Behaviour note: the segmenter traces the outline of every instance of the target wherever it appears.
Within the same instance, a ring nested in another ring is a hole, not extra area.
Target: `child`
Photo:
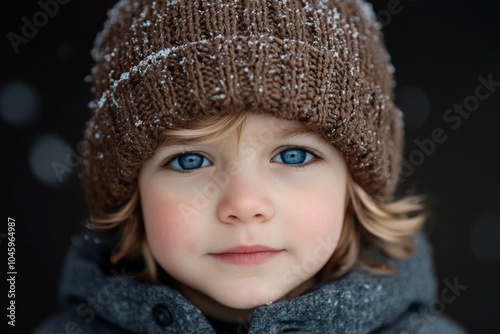
[[[36,333],[462,333],[461,329],[432,310],[436,287],[427,242],[418,232],[422,223],[421,204],[413,198],[394,199],[402,148],[402,121],[392,99],[392,70],[372,8],[360,0],[232,0],[136,0],[118,2],[95,45],[92,78],[95,100],[83,147],[87,148],[81,179],[91,214],[88,230],[69,253],[61,288],[65,311],[40,327]]]

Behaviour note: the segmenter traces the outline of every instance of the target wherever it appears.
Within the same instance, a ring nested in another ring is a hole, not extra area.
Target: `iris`
[[[293,165],[297,165],[302,164],[311,160],[314,156],[309,152],[303,149],[297,148],[287,149],[281,152],[273,158],[273,162],[277,162],[287,164]]]
[[[210,164],[209,160],[204,157],[203,155],[194,153],[183,154],[178,156],[168,164],[175,169],[182,170],[191,170],[196,169],[207,166]]]

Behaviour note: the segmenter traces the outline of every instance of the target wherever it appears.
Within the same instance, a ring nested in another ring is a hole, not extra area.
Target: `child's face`
[[[142,168],[139,179],[142,210],[147,238],[153,255],[162,268],[181,284],[181,291],[196,305],[202,309],[212,304],[240,309],[248,309],[295,294],[310,286],[312,278],[330,258],[338,242],[344,218],[347,175],[345,163],[337,151],[319,137],[305,132],[289,136],[290,130],[300,129],[301,123],[275,119],[268,116],[249,114],[239,140],[236,134],[231,134],[225,146],[199,141],[160,148]]]

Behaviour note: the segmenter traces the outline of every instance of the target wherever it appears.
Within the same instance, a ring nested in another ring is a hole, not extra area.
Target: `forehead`
[[[293,121],[281,119],[267,115],[261,115],[253,113],[248,113],[237,115],[229,115],[223,116],[218,119],[200,120],[183,129],[168,130],[163,133],[164,139],[162,146],[190,143],[218,143],[230,140],[234,140],[234,134],[237,138],[237,141],[241,140],[243,133],[253,136],[262,136],[271,139],[287,139],[299,136],[305,136],[313,138],[317,140],[324,141],[323,137],[305,124],[294,120]]]

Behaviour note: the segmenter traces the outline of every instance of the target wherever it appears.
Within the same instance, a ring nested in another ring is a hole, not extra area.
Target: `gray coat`
[[[438,313],[432,306],[440,304],[435,294],[437,288],[432,266],[430,249],[426,239],[420,236],[416,239],[418,247],[416,254],[407,261],[391,261],[397,270],[394,276],[377,276],[357,269],[337,280],[317,287],[294,299],[256,308],[252,315],[250,334],[307,333],[362,333],[399,334],[422,333],[445,334],[465,333],[462,329]],[[59,294],[64,307],[61,314],[49,319],[36,330],[35,334],[62,333],[204,333],[211,334],[215,333],[210,324],[199,310],[178,292],[167,287],[142,283],[133,277],[110,267],[108,262],[110,246],[99,233],[91,232],[76,240],[68,255]],[[241,329],[250,328],[245,319],[241,319]]]

